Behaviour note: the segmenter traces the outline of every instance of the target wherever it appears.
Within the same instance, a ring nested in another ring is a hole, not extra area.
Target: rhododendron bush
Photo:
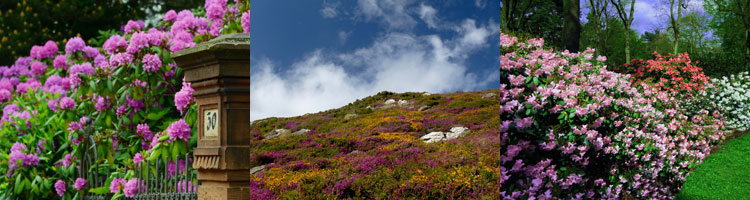
[[[532,198],[543,199],[576,198],[599,199],[618,199],[628,195],[640,199],[669,199],[679,192],[690,170],[702,161],[710,151],[710,146],[723,138],[723,133],[718,131],[723,125],[719,113],[704,111],[690,119],[682,113],[673,96],[657,87],[638,81],[631,83],[632,77],[607,70],[605,57],[594,58],[592,48],[577,54],[566,51],[559,53],[543,48],[544,39],[530,39],[525,42],[501,33],[501,72],[500,101],[501,105],[500,146],[500,188],[505,198],[522,199]]]
[[[637,85],[641,82],[647,83],[658,89],[669,92],[673,94],[687,97],[691,97],[704,90],[709,83],[709,78],[703,73],[701,68],[693,64],[687,53],[679,54],[675,56],[671,54],[663,56],[654,51],[655,59],[644,61],[640,59],[634,59],[629,63],[615,69],[616,72],[632,74],[631,83]]]
[[[180,164],[175,167],[176,156],[183,157],[195,144],[195,107],[190,84],[184,82],[180,70],[172,59],[171,54],[224,34],[249,31],[249,5],[245,3],[229,3],[225,0],[207,0],[204,9],[176,11],[171,10],[164,15],[163,21],[154,27],[146,27],[142,21],[130,21],[124,26],[122,31],[108,37],[101,47],[87,45],[81,37],[71,37],[63,47],[58,47],[53,41],[31,48],[30,56],[18,58],[14,65],[0,67],[0,101],[2,109],[0,136],[0,169],[5,175],[0,178],[0,198],[27,199],[75,198],[83,190],[99,194],[114,193],[115,198],[130,197],[146,188],[136,188],[138,180],[134,179],[134,166],[145,159],[154,160],[158,158],[171,161],[170,171],[183,170],[191,161],[179,160]],[[84,173],[90,170],[111,171],[104,187],[90,188],[78,172],[77,162],[81,159],[82,142],[93,142],[98,152],[98,169],[83,169]],[[85,137],[86,131],[91,131],[92,138]]]
[[[698,108],[703,107],[711,108],[719,111],[724,114],[727,128],[743,130],[750,128],[750,73],[745,72],[734,75],[726,76],[716,79],[711,80],[712,86],[708,88],[703,92],[696,99],[689,101],[686,107],[688,111],[695,112]]]

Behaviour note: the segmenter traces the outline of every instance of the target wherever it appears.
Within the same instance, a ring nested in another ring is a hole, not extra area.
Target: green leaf
[[[92,193],[101,195],[105,195],[111,192],[109,190],[107,187],[108,186],[101,186],[103,187],[93,188],[89,189],[89,192]]]
[[[147,119],[152,120],[157,120],[162,118],[165,114],[169,113],[170,110],[168,109],[162,109],[159,113],[151,112],[146,116]]]
[[[149,161],[153,161],[160,156],[161,152],[162,151],[160,151],[155,147],[148,159]]]
[[[21,174],[18,174],[16,178],[15,185],[14,184],[15,190],[15,194],[20,194],[23,190],[23,186],[21,185],[22,181],[21,183],[21,176],[22,178]]]
[[[169,135],[164,135],[158,138],[159,143],[160,142],[164,141],[165,140],[169,139]]]

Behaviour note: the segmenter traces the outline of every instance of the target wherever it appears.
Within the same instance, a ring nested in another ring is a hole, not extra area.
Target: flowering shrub
[[[156,159],[176,161],[176,156],[182,156],[195,145],[195,110],[190,85],[182,81],[181,72],[172,59],[171,54],[223,34],[245,32],[250,26],[243,26],[241,15],[249,12],[249,4],[227,4],[227,0],[208,0],[205,7],[212,7],[211,16],[205,17],[188,10],[167,12],[163,22],[154,27],[147,27],[140,21],[129,21],[122,32],[102,36],[106,39],[101,48],[92,46],[79,37],[70,38],[62,49],[51,41],[42,46],[36,46],[31,49],[30,57],[18,58],[14,65],[0,67],[0,105],[3,109],[0,121],[0,153],[7,156],[0,157],[0,170],[7,173],[0,178],[0,198],[21,199],[50,199],[55,198],[70,199],[83,190],[98,194],[114,193],[115,198],[130,197],[145,188],[134,188],[138,180],[134,178],[134,164]],[[92,140],[83,136],[88,129],[92,133],[93,145],[97,145],[99,169],[90,168],[82,170],[112,171],[102,188],[88,188],[86,181],[78,177],[76,161],[84,150],[81,145]],[[184,171],[184,159],[179,167]]]
[[[677,55],[676,57],[670,54],[666,57],[654,52],[656,59],[644,61],[640,59],[634,59],[629,63],[627,63],[620,67],[615,69],[616,72],[632,74],[631,83],[637,86],[640,82],[644,82],[660,90],[669,92],[674,95],[683,95],[687,97],[693,96],[704,90],[709,83],[709,78],[703,73],[701,68],[693,64],[687,53]]]
[[[744,130],[750,127],[750,83],[750,72],[743,72],[735,75],[726,76],[716,79],[711,80],[713,86],[709,87],[697,98],[687,102],[685,107],[688,111],[693,113],[698,112],[698,108],[703,107],[718,110],[726,117],[726,122],[727,128]]]
[[[679,111],[674,97],[656,87],[640,82],[638,88],[631,84],[630,76],[610,71],[603,65],[604,57],[593,60],[594,50],[590,49],[580,53],[558,52],[543,49],[543,39],[530,39],[524,42],[501,33],[501,65],[500,110],[501,114],[500,135],[500,189],[504,198],[521,199],[563,199],[576,198],[599,199],[619,199],[627,194],[638,199],[671,199],[680,189],[689,171],[706,157],[710,150],[710,145],[723,138],[723,133],[716,131],[723,126],[717,113],[710,114],[705,110],[691,120]]]
[[[292,118],[272,118],[255,121],[249,133],[253,136],[251,162],[255,165],[263,165],[264,169],[252,176],[250,185],[251,199],[471,199],[501,199],[500,193],[499,156],[497,149],[499,140],[497,129],[499,121],[497,96],[490,98],[482,98],[488,91],[497,94],[498,90],[494,90],[460,93],[424,95],[420,93],[397,94],[386,92],[360,100],[338,109]],[[434,131],[448,131],[455,126],[465,126],[471,131],[462,137],[446,141],[427,144],[420,137]],[[308,129],[308,133],[265,140],[264,133],[286,127],[292,131]],[[382,109],[383,103],[388,99],[408,100],[409,106]],[[345,119],[346,114],[357,113],[357,117]],[[426,110],[418,108],[427,105],[432,106]]]

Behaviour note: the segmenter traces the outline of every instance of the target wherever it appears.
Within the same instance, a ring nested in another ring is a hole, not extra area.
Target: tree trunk
[[[565,21],[564,28],[565,48],[569,51],[574,53],[579,51],[579,45],[581,27],[580,20],[580,0],[564,0],[563,4],[564,10],[564,15]]]
[[[750,27],[746,27],[746,36],[745,53],[745,64],[747,69],[750,70]]]
[[[629,26],[626,26],[625,36],[626,34],[625,43],[625,47],[626,45],[625,52],[625,56],[626,58],[625,63],[629,63],[631,61],[630,56],[630,35]]]
[[[679,0],[678,5],[678,10],[676,22],[674,29],[675,36],[674,53],[676,56],[679,52],[678,47],[679,47],[680,29],[681,12],[682,8],[683,0]]]
[[[507,0],[503,0],[502,2],[501,0],[502,6],[500,9],[500,31],[503,32],[507,33],[508,31],[508,23],[509,17],[507,16],[509,12],[509,5]]]

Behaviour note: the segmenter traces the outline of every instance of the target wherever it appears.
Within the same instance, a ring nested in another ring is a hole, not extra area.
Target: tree
[[[563,34],[564,38],[565,48],[571,52],[578,52],[579,48],[579,41],[581,32],[580,13],[580,0],[563,0],[564,14],[565,23],[564,26],[564,32]]]
[[[707,25],[707,16],[700,15],[696,12],[689,12],[686,16],[682,18],[680,22],[680,26],[682,29],[681,41],[685,41],[689,50],[690,54],[698,53],[702,53],[705,47],[704,43],[705,33],[709,28]]]
[[[522,34],[527,36],[536,37],[541,37],[545,39],[545,46],[557,48],[564,48],[563,35],[560,34],[563,27],[564,21],[562,13],[563,7],[562,0],[555,0],[551,3],[547,0],[502,0],[501,5],[501,16],[500,21],[501,31],[508,33]]]
[[[674,6],[675,0],[669,0],[670,4],[670,24],[673,31],[674,40],[673,41],[674,48],[673,52],[675,55],[678,54],[678,50],[680,38],[680,23],[682,11],[682,7],[683,8],[687,9],[687,4],[683,1],[685,0],[678,0],[677,11],[677,17],[675,20],[674,11]]]
[[[601,55],[607,55],[605,45],[606,47],[606,41],[608,37],[602,37],[602,29],[607,29],[607,20],[608,16],[607,8],[610,3],[606,0],[589,0],[589,4],[590,11],[588,17],[589,21],[593,26],[595,37],[595,45],[597,52]]]
[[[635,0],[631,0],[630,5],[630,9],[629,14],[625,12],[624,5],[628,2],[623,2],[623,0],[609,0],[615,6],[618,15],[625,29],[625,58],[626,62],[630,61],[630,34],[630,27],[632,23],[633,19],[633,15],[635,4]]]
[[[736,39],[744,40],[742,45],[744,49],[740,51],[744,56],[746,70],[750,70],[750,0],[710,0],[706,2],[706,9],[709,13],[714,14],[713,22],[717,27],[722,39],[722,46],[728,47],[737,42]]]

